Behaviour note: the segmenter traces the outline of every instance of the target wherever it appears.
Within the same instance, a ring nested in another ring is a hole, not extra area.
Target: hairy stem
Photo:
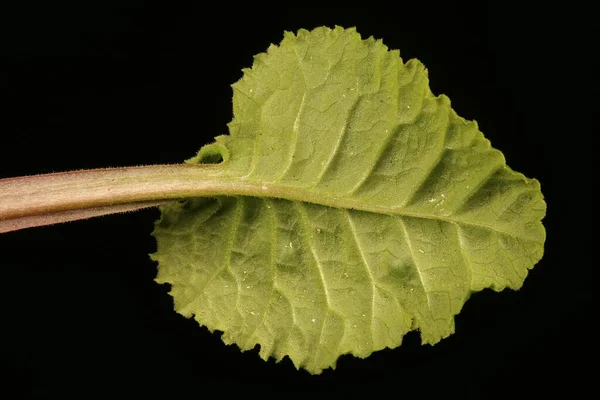
[[[0,233],[32,227],[89,218],[96,216],[137,210],[143,208],[161,205],[171,201],[188,197],[207,196],[235,192],[243,188],[217,178],[220,164],[179,164],[86,170],[11,178],[0,180]]]

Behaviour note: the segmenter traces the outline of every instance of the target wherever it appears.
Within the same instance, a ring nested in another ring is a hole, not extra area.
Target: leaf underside
[[[336,27],[286,33],[282,43],[255,57],[253,65],[233,87],[234,120],[229,124],[230,135],[220,136],[188,162],[196,163],[218,158],[221,179],[262,185],[265,195],[192,199],[163,207],[154,232],[159,250],[151,256],[160,263],[156,282],[171,284],[176,311],[214,330],[224,331],[223,340],[247,350],[259,345],[262,359],[290,357],[296,367],[316,373],[333,366],[343,353],[364,357],[379,349],[398,347],[407,331],[419,329],[423,343],[433,344],[454,332],[454,319],[471,293],[485,289],[520,288],[529,270],[542,258],[545,232],[541,223],[546,207],[538,182],[508,168],[501,152],[492,148],[474,122],[464,120],[451,109],[448,97],[432,95],[424,66],[417,59],[403,63],[397,51],[389,51],[379,40],[361,38],[355,30]],[[277,188],[286,188],[289,198],[276,198]]]

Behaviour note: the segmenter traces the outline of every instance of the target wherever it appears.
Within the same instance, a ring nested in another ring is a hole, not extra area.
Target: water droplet
[[[243,274],[246,274],[248,272],[245,270],[244,269]]]
[[[363,317],[367,316],[363,313],[362,316]]]
[[[421,249],[419,249],[417,250],[421,253],[423,253],[425,252]]]
[[[353,327],[356,328],[358,326],[355,324],[353,324]]]
[[[254,311],[250,311],[251,316],[252,315],[256,315]]]
[[[290,249],[291,248],[293,248],[293,244],[291,241],[289,244]]]
[[[267,186],[266,185],[262,185],[262,189],[265,190],[267,190]]]
[[[315,323],[316,321],[315,317],[314,319],[313,317],[312,322]]]
[[[407,109],[410,109],[411,108],[410,105],[407,105]]]
[[[412,288],[411,287],[410,292],[413,292],[414,290],[414,288]]]
[[[316,231],[317,233],[321,233],[321,229],[319,228],[317,228]]]
[[[250,289],[252,287],[250,286],[246,286],[247,289]]]
[[[346,272],[343,274],[346,279],[348,277],[348,275]]]
[[[432,198],[428,200],[430,203],[434,202],[438,199],[434,198]]]

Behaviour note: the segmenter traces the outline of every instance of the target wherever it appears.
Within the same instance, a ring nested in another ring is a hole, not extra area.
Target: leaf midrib
[[[343,196],[338,196],[316,191],[312,188],[305,188],[282,184],[281,182],[264,182],[260,180],[232,175],[227,169],[228,161],[221,164],[212,166],[210,170],[195,167],[205,167],[205,165],[187,165],[188,168],[178,170],[177,177],[171,177],[171,191],[167,198],[195,197],[236,196],[246,196],[264,198],[276,198],[291,201],[305,202],[334,208],[361,211],[384,215],[392,215],[441,221],[484,229],[518,239],[539,243],[543,243],[539,240],[521,235],[492,226],[472,221],[467,221],[456,217],[410,211],[401,206],[392,207],[373,204],[368,204]]]
[[[373,204],[368,204],[342,196],[336,196],[303,188],[284,185],[280,183],[254,181],[247,179],[240,181],[232,177],[221,177],[224,183],[228,181],[233,187],[223,187],[223,192],[219,195],[238,195],[265,198],[277,198],[292,201],[306,202],[334,208],[361,211],[384,215],[393,215],[404,217],[427,219],[440,221],[483,229],[515,238],[532,242],[539,243],[541,242],[533,238],[521,235],[492,226],[472,221],[467,221],[456,217],[410,211],[406,210],[403,206],[384,206]],[[232,193],[228,192],[233,189]]]

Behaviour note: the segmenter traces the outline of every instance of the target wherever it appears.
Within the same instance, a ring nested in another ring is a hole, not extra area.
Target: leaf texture
[[[398,347],[407,331],[419,329],[423,343],[435,343],[454,332],[454,318],[472,292],[488,289],[521,288],[528,271],[542,258],[545,233],[541,222],[547,209],[538,182],[511,170],[498,150],[493,149],[473,121],[467,121],[452,111],[448,97],[431,94],[426,68],[416,59],[403,63],[397,51],[389,51],[381,41],[371,38],[363,40],[354,29],[323,28],[286,34],[282,43],[255,57],[253,65],[233,87],[234,118],[229,125],[230,135],[219,136],[188,163],[201,163],[223,158],[214,171],[221,179],[261,188],[260,194],[194,199],[162,207],[162,215],[154,230],[159,250],[151,256],[159,262],[157,283],[170,283],[176,311],[214,330],[224,331],[223,340],[247,350],[259,345],[262,358],[289,356],[295,365],[314,374],[333,366],[343,353],[364,357],[379,349]]]

